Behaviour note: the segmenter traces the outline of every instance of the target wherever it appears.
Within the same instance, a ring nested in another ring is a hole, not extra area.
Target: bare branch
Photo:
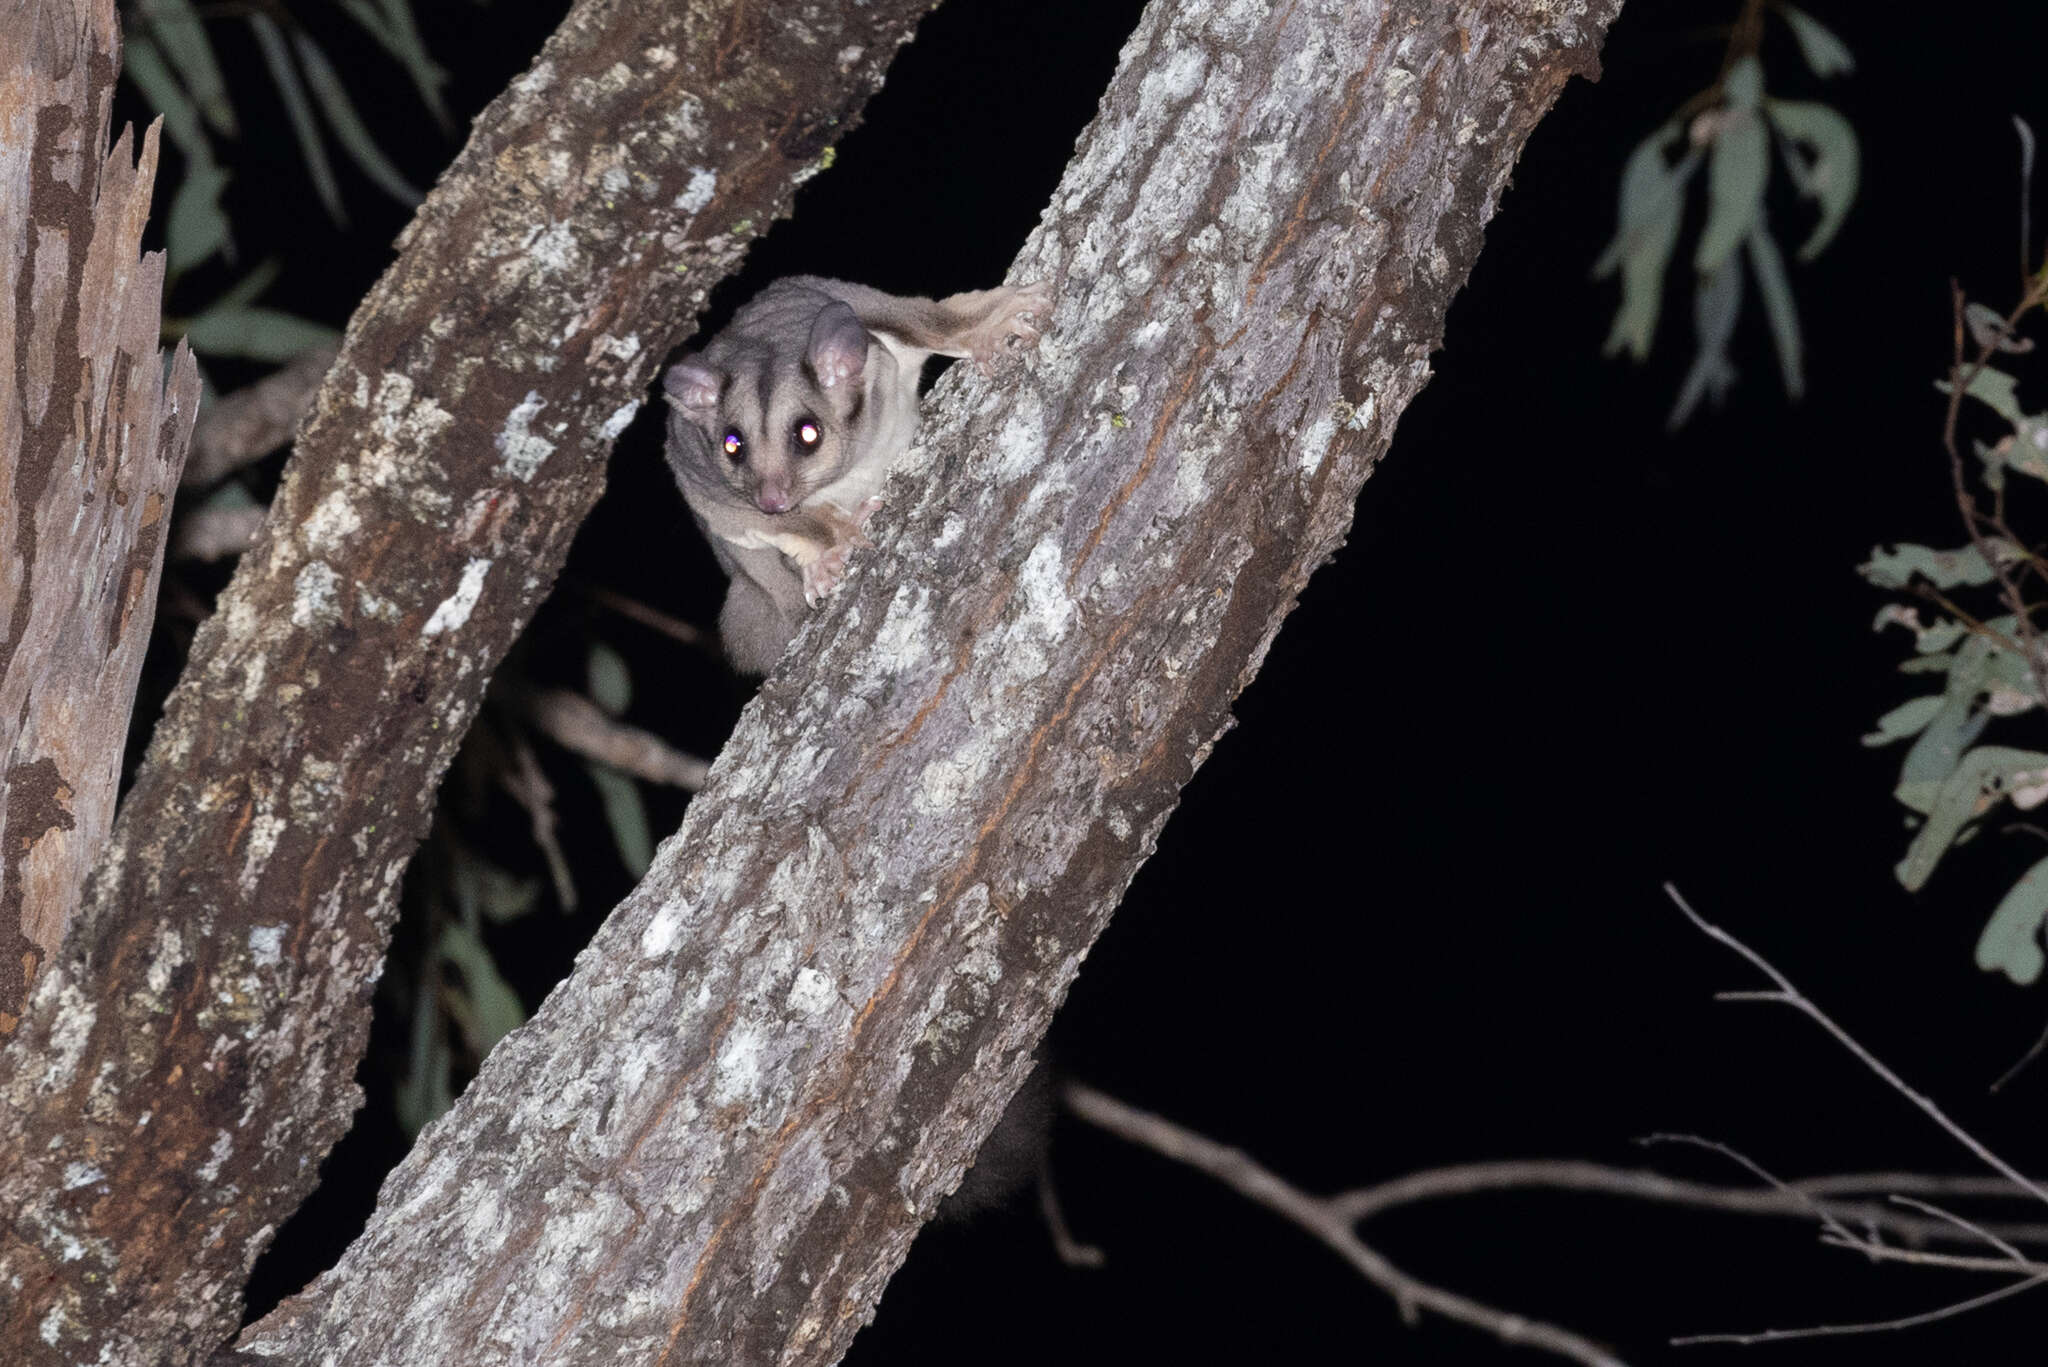
[[[651,607],[635,599],[600,586],[574,581],[564,582],[592,601],[620,615],[650,628],[683,644],[715,651],[716,643],[713,634]]]
[[[1912,1245],[1965,1239],[1950,1221],[1903,1215],[1880,1202],[1834,1199],[1833,1192],[1893,1191],[1902,1185],[1968,1183],[1968,1195],[2014,1196],[2018,1190],[2000,1179],[1989,1192],[1990,1179],[1929,1177],[1915,1174],[1850,1174],[1790,1182],[1785,1189],[1728,1187],[1673,1178],[1651,1170],[1625,1169],[1579,1160],[1519,1160],[1456,1165],[1423,1171],[1332,1197],[1332,1205],[1353,1221],[1369,1219],[1386,1210],[1418,1202],[1516,1190],[1550,1190],[1604,1194],[1669,1205],[1756,1216],[1813,1218],[1816,1204],[1839,1221],[1875,1227]],[[1992,1223],[1973,1226],[1981,1237],[1988,1230],[2013,1243],[2048,1245],[2048,1223],[2008,1224]]]
[[[2043,1273],[1979,1296],[1930,1311],[1892,1320],[1745,1333],[1713,1333],[1677,1337],[1670,1340],[1672,1346],[1693,1346],[1707,1344],[1753,1345],[1767,1342],[1894,1331],[1916,1327],[1973,1311],[2033,1288],[2048,1280],[2048,1273]]]
[[[524,690],[514,696],[514,706],[527,721],[566,749],[645,781],[679,787],[693,792],[702,787],[709,762],[672,747],[659,736],[613,719],[585,696],[566,689]]]
[[[1539,1347],[1590,1367],[1621,1367],[1621,1361],[1598,1345],[1564,1329],[1498,1309],[1420,1281],[1404,1273],[1358,1238],[1343,1198],[1317,1198],[1291,1186],[1245,1154],[1081,1084],[1068,1083],[1063,1092],[1067,1107],[1077,1116],[1121,1138],[1207,1174],[1318,1239],[1349,1262],[1355,1270],[1394,1299],[1404,1319],[1414,1321],[1418,1310],[1426,1310],[1492,1334],[1508,1344]]]
[[[1980,1224],[1966,1219],[1937,1205],[1907,1196],[1894,1194],[1890,1199],[1895,1203],[1923,1211],[1958,1227],[2004,1253],[2012,1263],[2027,1263],[2025,1255],[2012,1243]]]
[[[1795,988],[1787,978],[1759,954],[1694,911],[1671,882],[1663,884],[1667,896],[1699,930],[1743,957],[1778,986],[1775,992],[1718,993],[1718,999],[1774,1001],[1794,1007],[1815,1021],[1878,1077],[1919,1108],[1985,1164],[2044,1203],[2048,1203],[2048,1190],[2003,1160],[1947,1116],[1933,1101],[1913,1089]]]
[[[170,551],[173,560],[210,562],[240,554],[251,544],[261,529],[268,510],[259,504],[235,507],[199,508],[178,517]]]
[[[300,354],[279,370],[210,403],[194,428],[191,453],[181,483],[188,488],[208,486],[276,451],[288,441],[311,408],[313,398],[338,352],[334,347],[318,347]]]

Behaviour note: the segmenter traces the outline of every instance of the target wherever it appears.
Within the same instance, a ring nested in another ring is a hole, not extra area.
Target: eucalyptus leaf
[[[381,46],[404,67],[439,126],[445,131],[452,127],[440,92],[449,80],[448,73],[431,59],[414,22],[410,7],[402,0],[386,0],[381,9],[366,0],[342,0],[342,8]]]
[[[276,281],[281,269],[276,258],[269,258],[253,268],[210,304],[209,308],[239,309],[252,303]]]
[[[1850,50],[1834,33],[1802,10],[1788,4],[1777,5],[1777,11],[1791,28],[1806,64],[1815,75],[1823,79],[1854,72],[1854,60]]]
[[[1764,304],[1786,392],[1793,399],[1801,398],[1804,390],[1801,334],[1794,300],[1781,256],[1763,218],[1760,214],[1746,241],[1750,261]]]
[[[426,954],[413,996],[407,1076],[394,1092],[396,1119],[407,1134],[416,1137],[423,1128],[448,1110],[454,1101],[449,1076],[452,1058],[440,1026],[439,983],[439,957],[434,954]]]
[[[1868,747],[1878,747],[1921,733],[1942,709],[1946,698],[1941,693],[1913,699],[1888,711],[1877,720],[1875,731],[1862,737],[1862,744]]]
[[[375,144],[334,68],[314,42],[303,31],[293,31],[293,48],[303,67],[314,96],[341,145],[363,174],[401,204],[414,208],[422,197]]]
[[[2048,416],[2026,416],[2018,424],[2012,441],[1993,449],[2005,467],[2041,480],[2048,481]]]
[[[173,197],[166,224],[167,264],[170,275],[176,276],[217,254],[232,262],[233,248],[230,224],[220,202],[231,176],[209,157],[192,159]]]
[[[1637,146],[1623,172],[1616,236],[1593,267],[1596,279],[1621,269],[1624,293],[1602,354],[1625,350],[1638,362],[1649,354],[1661,308],[1665,274],[1680,229],[1684,189],[1702,160],[1697,148],[1687,153],[1674,168],[1665,166],[1663,149],[1681,130],[1667,124]]]
[[[284,104],[308,174],[324,207],[337,226],[348,226],[339,187],[326,153],[307,93],[292,59],[283,34],[274,20],[259,10],[248,16],[266,66]]]
[[[479,1055],[485,1055],[499,1040],[525,1022],[526,1011],[516,992],[506,983],[485,945],[470,929],[457,923],[444,924],[438,946],[440,954],[457,968],[463,979],[463,994],[474,1014],[470,1043]]]
[[[146,32],[176,71],[207,124],[223,135],[235,136],[238,132],[234,111],[220,66],[204,27],[190,0],[137,0],[136,13],[142,21],[141,31]]]
[[[277,310],[251,307],[235,308],[211,308],[191,320],[185,333],[194,349],[217,356],[235,356],[281,363],[315,347],[337,345],[340,335],[336,330]]]
[[[591,763],[586,766],[597,789],[615,845],[627,870],[636,881],[644,875],[653,858],[653,843],[643,801],[636,785],[630,777],[600,764]]]
[[[262,506],[244,486],[236,480],[228,479],[219,484],[197,503],[195,511],[213,513],[248,511]]]
[[[614,717],[622,715],[631,704],[632,684],[629,667],[619,652],[604,642],[594,642],[590,648],[587,663],[587,685],[590,696],[604,712]]]
[[[1920,544],[1902,543],[1891,550],[1875,546],[1869,561],[1858,567],[1858,573],[1880,587],[1895,589],[1906,587],[1916,574],[1943,589],[1966,585],[1976,587],[1989,583],[1994,577],[1992,568],[1973,544],[1950,551],[1939,551]],[[1991,542],[1995,550],[2002,550],[2006,544],[1994,538]]]
[[[1787,137],[1812,147],[1816,159],[1806,173],[1800,192],[1820,201],[1821,217],[1812,234],[1796,254],[1800,261],[1811,261],[1832,241],[1857,194],[1860,177],[1860,148],[1852,125],[1836,111],[1821,103],[1770,99],[1763,104],[1770,121]]]
[[[2039,979],[2044,963],[2041,935],[2044,920],[2048,920],[2048,859],[2043,859],[2030,868],[2002,899],[1982,931],[1974,953],[1977,966],[1984,971],[2003,971],[2016,985],[2030,985]]]
[[[193,162],[212,163],[214,159],[202,126],[196,105],[173,75],[159,47],[147,34],[139,33],[127,36],[123,54],[123,70],[135,83],[147,104],[164,118],[165,132],[172,143]]]
[[[1980,746],[1964,755],[1953,773],[1942,783],[1923,826],[1894,872],[1908,892],[1921,889],[1943,855],[1970,823],[2003,801],[2014,787],[2048,784],[2048,754],[1999,746]]]
[[[1987,405],[2007,421],[2017,425],[2026,419],[2018,404],[2016,394],[2017,377],[1986,364],[1971,375],[1965,394]],[[1952,385],[1946,381],[1936,381],[1936,389],[1945,394],[1952,392]]]
[[[1763,92],[1763,74],[1761,62],[1755,55],[1744,55],[1731,64],[1721,83],[1721,91],[1727,108],[1737,110],[1754,110],[1761,101]]]
[[[1729,110],[1713,139],[1708,171],[1708,217],[1693,258],[1695,269],[1702,274],[1716,273],[1742,243],[1759,219],[1770,164],[1768,132],[1764,123],[1751,109]]]
[[[521,878],[487,861],[479,861],[481,866],[478,872],[478,901],[482,915],[493,923],[502,924],[529,914],[537,905],[542,884],[538,878]]]
[[[1730,258],[1712,275],[1700,277],[1696,283],[1694,317],[1698,350],[1666,425],[1673,430],[1683,425],[1704,398],[1711,394],[1718,405],[1738,375],[1726,352],[1739,316],[1742,293],[1740,265]]]
[[[1990,718],[1977,701],[1984,688],[1989,671],[1992,646],[1984,637],[1973,635],[1966,639],[1950,661],[1942,706],[1907,751],[1893,795],[1902,805],[1924,814],[1932,810],[1943,785],[1954,772],[1963,755],[1984,730]]]
[[[1976,741],[1990,721],[1989,714],[1975,707],[1970,697],[1958,698],[1951,695],[1909,748],[1893,796],[1906,808],[1924,815],[1931,812],[1944,784],[1953,773],[1964,754]]]

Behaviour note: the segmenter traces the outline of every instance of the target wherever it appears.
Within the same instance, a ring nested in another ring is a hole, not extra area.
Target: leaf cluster
[[[1595,279],[1620,274],[1623,296],[1603,351],[1644,361],[1652,348],[1661,312],[1665,280],[1680,235],[1689,189],[1705,165],[1706,217],[1693,253],[1695,355],[1667,422],[1673,429],[1685,423],[1705,397],[1721,402],[1738,377],[1728,353],[1744,298],[1743,261],[1762,299],[1786,393],[1795,399],[1804,393],[1803,347],[1797,312],[1782,252],[1769,224],[1765,203],[1774,147],[1796,191],[1819,207],[1818,221],[1796,253],[1800,262],[1812,261],[1832,242],[1854,200],[1860,179],[1860,146],[1850,122],[1824,103],[1775,98],[1766,93],[1761,55],[1753,49],[1753,25],[1739,25],[1729,62],[1715,86],[1693,97],[1632,150],[1621,177],[1617,233],[1593,266]],[[1848,48],[1817,20],[1788,4],[1773,10],[1790,27],[1808,68],[1821,79],[1850,72],[1854,64]]]

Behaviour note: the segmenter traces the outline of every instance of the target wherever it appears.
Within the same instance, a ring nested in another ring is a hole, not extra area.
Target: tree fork
[[[1031,359],[988,382],[954,372],[929,405],[922,479],[896,481],[868,551],[750,706],[676,835],[531,1022],[501,1042],[463,1097],[388,1178],[370,1225],[337,1267],[244,1334],[242,1356],[325,1363],[826,1364],[841,1355],[933,1205],[954,1185],[1021,1078],[1051,1012],[1312,571],[1341,544],[1357,492],[1428,373],[1428,357],[1523,141],[1570,74],[1588,73],[1619,0],[1564,5],[1338,0],[1154,0],[1013,278],[1054,283],[1053,325]]]

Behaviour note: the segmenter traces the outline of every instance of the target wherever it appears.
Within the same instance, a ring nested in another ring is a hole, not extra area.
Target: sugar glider
[[[683,494],[731,582],[718,624],[728,658],[741,673],[766,674],[793,637],[806,611],[843,577],[848,550],[866,543],[861,531],[894,464],[909,447],[918,419],[918,385],[924,362],[933,354],[972,359],[987,374],[1000,351],[1034,345],[1050,312],[1050,292],[1038,283],[957,294],[938,300],[893,296],[858,284],[800,275],[774,281],[739,310],[725,329],[666,371],[663,383],[670,407],[665,451]]]

